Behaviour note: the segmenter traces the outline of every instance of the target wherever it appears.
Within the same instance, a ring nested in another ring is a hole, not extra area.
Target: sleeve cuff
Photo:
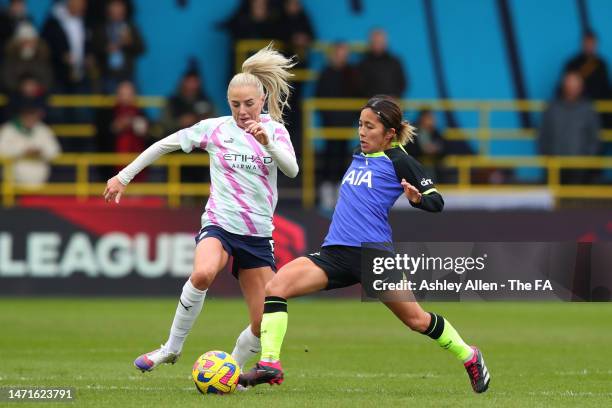
[[[123,173],[123,171],[121,171],[117,174],[117,178],[120,182],[122,184],[125,186],[127,186],[131,180],[128,179]]]

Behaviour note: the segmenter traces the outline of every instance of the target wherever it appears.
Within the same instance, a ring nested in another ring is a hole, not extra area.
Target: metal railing
[[[0,159],[3,174],[1,187],[2,195],[2,203],[6,208],[15,205],[17,195],[24,195],[74,196],[79,200],[84,200],[90,197],[101,197],[107,183],[91,182],[89,178],[91,166],[117,166],[129,164],[138,155],[134,154],[94,153],[90,154],[64,154],[51,162],[53,165],[74,167],[76,171],[76,182],[50,183],[35,189],[19,187],[13,183],[11,160]],[[207,155],[197,155],[169,154],[158,159],[152,166],[162,166],[167,168],[167,182],[146,183],[142,182],[133,182],[129,185],[128,194],[147,196],[166,196],[170,207],[179,207],[182,196],[208,196],[210,191],[210,183],[181,183],[181,168],[188,166],[209,166],[209,159]]]
[[[437,185],[443,191],[476,191],[480,192],[505,191],[528,191],[542,188],[542,185],[485,185],[473,184],[471,178],[471,170],[481,168],[504,168],[537,167],[546,169],[548,182],[546,186],[555,198],[612,199],[612,186],[560,185],[560,169],[603,168],[612,169],[612,158],[592,157],[503,157],[490,158],[475,156],[449,156],[443,162],[444,166],[458,169],[458,183],[454,185]],[[135,158],[137,154],[126,154],[98,153],[96,154],[65,154],[51,162],[53,165],[74,167],[76,172],[75,182],[49,183],[37,189],[30,189],[17,186],[13,183],[11,160],[0,159],[3,177],[0,188],[3,206],[8,207],[15,205],[16,197],[23,195],[73,196],[80,200],[84,200],[90,197],[101,197],[106,183],[89,181],[90,169],[94,166],[118,166],[127,164]],[[174,208],[179,206],[183,196],[208,196],[210,191],[210,183],[185,183],[180,180],[181,167],[190,166],[209,166],[209,159],[207,155],[170,154],[159,159],[152,166],[167,167],[168,182],[132,182],[128,189],[128,195],[155,196],[167,197],[169,206]],[[315,199],[314,178],[306,154],[303,161],[303,203],[306,208],[313,206]]]
[[[595,157],[539,156],[526,157],[488,156],[492,139],[517,139],[518,133],[521,139],[534,139],[535,130],[505,129],[495,130],[490,127],[492,111],[542,111],[546,106],[544,102],[529,100],[505,101],[433,100],[401,100],[403,110],[420,110],[424,105],[435,111],[451,110],[456,111],[473,111],[478,113],[479,127],[475,129],[449,129],[446,133],[449,139],[462,140],[478,139],[480,156],[451,156],[444,159],[441,164],[446,167],[458,169],[458,183],[454,185],[439,185],[443,189],[458,189],[464,191],[469,189],[488,190],[530,190],[543,187],[531,184],[501,186],[499,185],[482,185],[474,186],[471,182],[471,170],[481,168],[519,168],[524,167],[545,169],[547,174],[547,182],[546,186],[556,199],[565,198],[601,198],[612,199],[612,186],[582,186],[560,185],[561,169],[612,169],[612,158]],[[336,140],[355,140],[357,131],[350,127],[329,127],[317,128],[314,124],[313,114],[318,111],[358,111],[367,101],[363,99],[313,98],[302,101],[303,117],[302,163],[303,193],[302,199],[304,207],[311,208],[315,202],[315,158],[314,143],[315,139]],[[612,112],[612,102],[598,101],[594,107],[600,112]],[[602,141],[612,141],[612,134],[608,131],[602,131]]]
[[[450,110],[475,112],[478,116],[478,127],[450,129],[445,130],[445,137],[450,140],[474,140],[478,142],[479,155],[447,157],[441,164],[458,170],[458,184],[439,186],[444,189],[503,191],[501,190],[526,190],[543,187],[530,184],[505,186],[496,185],[490,186],[473,184],[471,178],[472,170],[480,168],[512,168],[529,167],[545,169],[548,181],[545,185],[557,198],[612,198],[612,186],[573,186],[560,184],[560,170],[568,168],[587,168],[612,169],[612,159],[599,157],[493,157],[489,156],[491,140],[523,140],[535,138],[536,131],[532,129],[491,129],[491,113],[498,112],[529,111],[538,112],[545,108],[545,102],[532,100],[504,101],[434,100],[403,100],[402,105],[405,110],[417,110],[424,106],[436,111]],[[65,154],[52,162],[57,165],[74,167],[77,175],[75,183],[50,183],[38,190],[27,190],[14,185],[8,160],[0,160],[3,169],[2,186],[2,203],[6,206],[14,205],[17,195],[71,195],[80,199],[101,194],[105,183],[90,182],[89,178],[90,168],[94,166],[125,165],[134,158],[136,154],[88,154]],[[356,128],[318,128],[314,126],[313,116],[315,112],[325,110],[359,110],[366,101],[358,99],[307,99],[302,102],[303,115],[302,200],[305,207],[313,207],[315,200],[315,160],[314,143],[315,139],[340,140],[356,139]],[[170,206],[175,207],[180,204],[181,197],[189,195],[200,196],[208,195],[210,185],[199,183],[181,183],[180,178],[180,167],[192,165],[208,165],[208,156],[189,156],[181,154],[165,156],[153,165],[168,167],[168,183],[132,183],[129,190],[131,194],[166,196]],[[108,107],[114,104],[114,97],[99,95],[52,95],[48,101],[52,107]],[[65,136],[94,135],[95,127],[90,124],[61,124],[52,126],[55,131]],[[161,97],[141,97],[138,101],[141,107],[162,107],[166,100]],[[599,112],[612,112],[612,102],[597,101],[594,105]],[[612,131],[605,130],[601,132],[602,141],[612,142]],[[0,94],[0,105],[7,103],[6,97]],[[321,51],[327,45],[321,44]]]
[[[102,108],[109,108],[114,106],[116,101],[115,96],[103,95],[96,94],[90,95],[63,95],[57,94],[55,95],[50,95],[47,101],[50,108],[70,108],[79,107]],[[53,124],[51,127],[57,137],[81,138],[89,138],[95,136],[96,130],[94,125],[85,123],[79,124],[69,124]],[[142,96],[137,98],[137,105],[142,108],[163,108],[166,103],[166,98],[159,96]],[[0,106],[5,106],[8,102],[7,96],[0,94]]]

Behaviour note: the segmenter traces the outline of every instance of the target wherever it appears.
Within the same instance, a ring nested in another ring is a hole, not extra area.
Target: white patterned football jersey
[[[203,120],[189,128],[178,131],[182,150],[189,154],[195,147],[205,150],[209,153],[211,182],[210,195],[201,219],[203,227],[210,225],[217,225],[229,232],[241,235],[271,237],[273,228],[272,217],[278,200],[277,187],[277,165],[264,146],[238,126],[231,115]],[[268,136],[277,147],[285,150],[295,157],[295,153],[287,129],[280,123],[272,120],[268,114],[259,116]]]

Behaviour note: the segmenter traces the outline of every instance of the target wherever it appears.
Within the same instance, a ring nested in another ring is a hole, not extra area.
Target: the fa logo
[[[367,184],[368,188],[372,188],[372,175],[371,171],[364,172],[361,170],[357,171],[353,169],[346,175],[342,181],[342,186],[346,182],[352,185],[357,186],[363,184]]]
[[[433,181],[430,179],[422,178],[422,180],[420,182],[421,186],[433,185]]]

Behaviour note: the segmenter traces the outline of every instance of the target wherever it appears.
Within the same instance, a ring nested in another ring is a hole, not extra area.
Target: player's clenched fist
[[[268,136],[262,124],[253,120],[248,120],[250,121],[245,122],[246,126],[245,131],[253,136],[260,144],[264,145],[268,145]]]
[[[401,185],[403,186],[405,195],[411,202],[415,204],[419,204],[421,202],[422,196],[418,189],[409,183],[404,179],[402,179]]]

